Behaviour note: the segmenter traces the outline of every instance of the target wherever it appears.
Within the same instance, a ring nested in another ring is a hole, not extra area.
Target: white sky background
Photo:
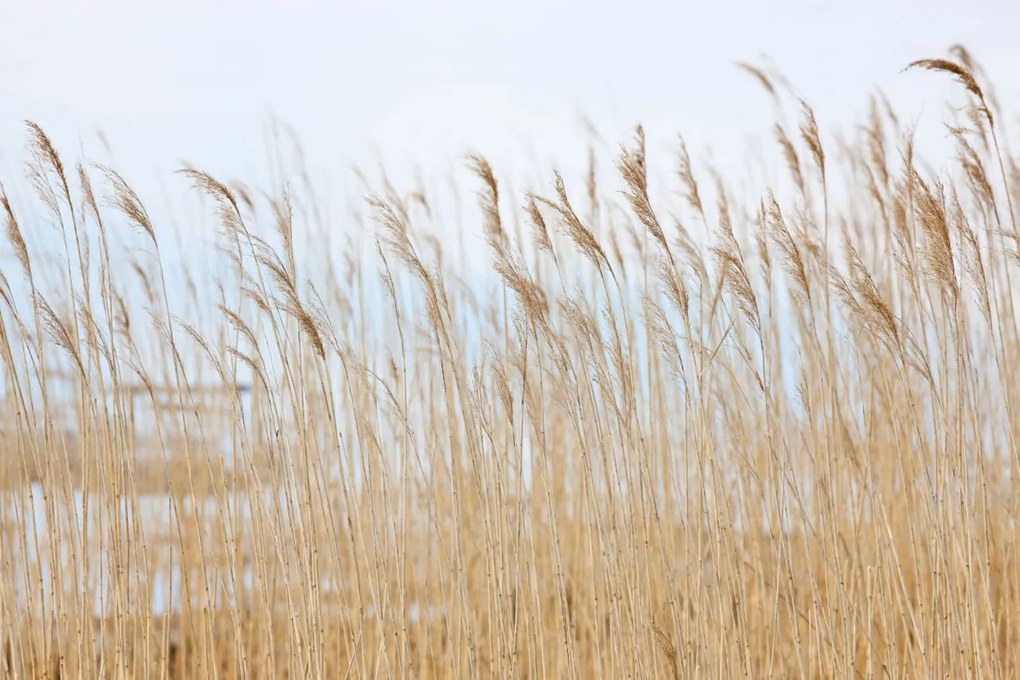
[[[1008,111],[1015,100],[1020,62],[1020,3],[1006,1],[968,6],[946,0],[819,3],[803,0],[676,3],[547,2],[528,0],[513,3],[432,1],[300,3],[242,2],[37,2],[0,0],[0,181],[28,189],[20,164],[26,159],[24,118],[41,123],[68,161],[84,156],[112,163],[151,201],[186,185],[171,174],[184,160],[224,178],[265,178],[267,121],[273,113],[298,131],[316,175],[337,183],[337,195],[352,194],[350,164],[372,168],[381,159],[397,179],[415,163],[429,173],[462,166],[460,159],[468,149],[486,153],[498,171],[529,168],[528,181],[549,183],[552,167],[584,164],[588,140],[580,115],[592,120],[605,140],[607,159],[638,121],[645,124],[652,147],[672,154],[677,133],[683,133],[695,159],[713,157],[724,171],[739,177],[752,139],[770,141],[773,112],[765,94],[734,62],[773,63],[815,108],[824,134],[863,119],[869,94],[880,86],[904,115],[940,138],[948,100],[964,101],[946,76],[900,70],[915,58],[943,56],[954,42],[967,46],[991,76]],[[96,132],[102,130],[113,147],[107,156]]]

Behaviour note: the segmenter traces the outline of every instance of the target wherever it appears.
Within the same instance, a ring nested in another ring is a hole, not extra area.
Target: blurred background
[[[6,0],[0,30],[0,168],[8,179],[25,159],[24,118],[38,122],[66,155],[76,150],[94,160],[114,163],[145,197],[159,196],[173,171],[185,161],[221,176],[268,179],[267,148],[275,120],[298,131],[310,171],[342,193],[353,165],[369,170],[383,163],[399,184],[402,173],[447,171],[468,151],[483,152],[500,172],[583,163],[588,145],[603,146],[611,158],[638,121],[645,125],[651,149],[671,153],[681,132],[694,156],[709,156],[731,173],[768,133],[775,115],[762,89],[734,64],[739,60],[776,69],[815,109],[830,136],[835,123],[851,129],[875,89],[884,90],[898,112],[916,118],[919,134],[941,139],[946,100],[965,101],[947,78],[900,71],[912,59],[943,56],[952,44],[965,44],[988,72],[1007,111],[1016,93],[1012,78],[1020,69],[1020,53],[1015,48],[1020,4],[1003,1],[962,6],[949,0],[835,3],[805,1],[702,3],[517,2],[507,3],[402,0],[379,2],[17,2]],[[546,176],[521,178],[523,182],[548,181]]]

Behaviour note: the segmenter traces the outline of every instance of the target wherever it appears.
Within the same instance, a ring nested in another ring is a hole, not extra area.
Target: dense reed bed
[[[619,146],[611,182],[538,169],[548,180],[526,192],[508,190],[485,157],[467,156],[457,185],[478,195],[458,226],[443,218],[443,195],[379,179],[349,213],[330,217],[299,167],[256,189],[188,167],[167,182],[217,222],[198,240],[150,217],[145,201],[114,168],[65,157],[41,128],[29,123],[28,181],[7,177],[1,207],[8,245],[0,279],[0,676],[7,677],[1012,677],[1020,673],[1020,567],[1018,563],[1020,356],[1017,316],[1019,166],[1008,152],[1005,113],[967,52],[957,49],[952,60],[920,60],[903,78],[956,78],[967,106],[945,115],[956,158],[933,168],[899,116],[876,95],[857,130],[838,142],[774,74],[746,65],[777,113],[772,140],[784,171],[759,187],[740,186],[677,143],[672,168],[653,172],[641,128]],[[486,275],[455,265],[456,227],[484,236],[492,266]]]

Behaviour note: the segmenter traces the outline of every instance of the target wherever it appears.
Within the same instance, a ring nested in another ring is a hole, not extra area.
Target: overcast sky
[[[672,140],[682,131],[695,155],[710,149],[723,165],[738,163],[751,138],[768,138],[772,110],[759,88],[733,62],[774,63],[815,107],[823,127],[859,120],[871,91],[881,86],[904,114],[936,126],[945,119],[945,100],[955,91],[944,76],[900,70],[912,59],[942,55],[957,41],[968,47],[997,82],[1002,99],[1013,102],[1020,65],[1020,3],[892,0],[824,3],[805,0],[635,3],[519,1],[511,3],[411,0],[272,3],[266,2],[0,2],[0,164],[7,184],[24,156],[24,118],[38,121],[66,155],[108,159],[96,131],[101,129],[113,147],[113,163],[142,187],[187,161],[227,177],[256,177],[265,164],[265,128],[272,114],[296,128],[316,170],[340,173],[349,164],[371,165],[379,157],[394,167],[454,161],[470,148],[488,154],[496,164],[580,161],[587,140],[580,115],[591,119],[614,149],[637,121],[645,122],[651,140]]]

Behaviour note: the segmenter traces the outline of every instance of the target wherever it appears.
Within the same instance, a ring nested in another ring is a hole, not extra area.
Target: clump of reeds
[[[928,170],[913,134],[878,96],[856,134],[837,146],[811,107],[768,70],[741,65],[765,90],[778,118],[770,134],[784,174],[742,195],[723,169],[705,165],[679,141],[668,173],[650,165],[642,127],[620,145],[612,186],[591,166],[586,178],[549,170],[547,184],[515,194],[486,157],[471,155],[457,181],[476,190],[477,210],[463,225],[449,223],[442,192],[421,184],[402,190],[383,177],[347,217],[329,221],[302,166],[292,168],[293,184],[259,190],[188,167],[170,181],[190,184],[216,226],[179,234],[146,209],[147,198],[116,170],[82,160],[71,168],[41,126],[28,123],[28,185],[7,178],[0,192],[10,265],[0,271],[0,677],[660,677],[1013,676],[1020,667],[1020,572],[1015,565],[1020,379],[1018,370],[1016,164],[1008,154],[1005,113],[969,52],[955,47],[951,59],[923,59],[910,66],[954,77],[968,103],[948,125],[957,156]],[[478,234],[491,263],[491,276],[456,258],[449,240]]]

